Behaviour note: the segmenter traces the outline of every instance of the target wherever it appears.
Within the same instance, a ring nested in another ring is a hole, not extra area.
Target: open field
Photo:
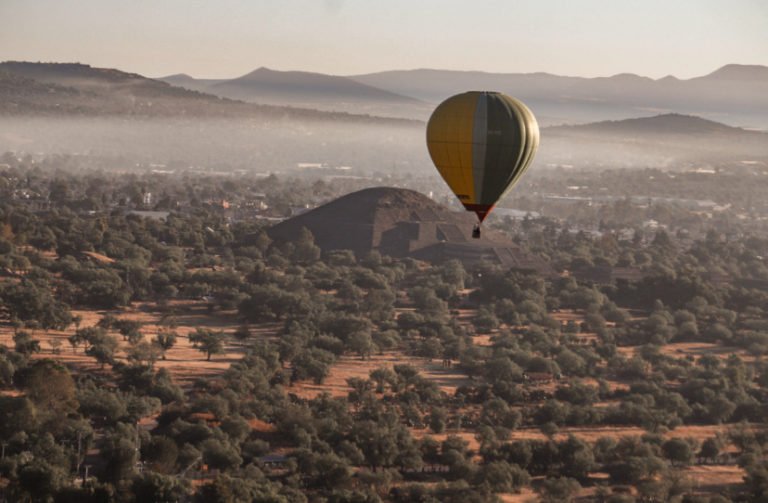
[[[380,368],[391,368],[395,365],[408,364],[419,370],[421,375],[436,383],[442,391],[450,395],[454,394],[458,387],[470,383],[470,378],[455,368],[443,368],[441,360],[430,360],[422,358],[407,356],[399,352],[389,351],[382,354],[373,355],[365,361],[356,356],[346,355],[339,358],[332,366],[329,374],[321,385],[317,385],[310,382],[300,382],[286,389],[302,398],[309,399],[313,398],[324,392],[330,393],[333,397],[345,397],[351,389],[347,384],[347,380],[351,378],[358,378],[367,379],[371,371]]]
[[[537,494],[530,487],[526,487],[521,490],[519,494],[513,494],[507,493],[498,495],[503,503],[526,503],[530,501],[538,501],[539,499]]]
[[[701,490],[714,490],[721,489],[726,486],[741,484],[745,475],[745,471],[737,465],[698,465],[685,468],[682,472],[693,480],[695,488]]]
[[[206,355],[193,347],[189,340],[189,334],[199,328],[221,331],[229,335],[238,328],[238,320],[235,312],[209,312],[204,301],[172,301],[162,312],[150,303],[135,303],[119,311],[93,311],[73,310],[73,315],[79,315],[82,319],[79,326],[83,328],[93,326],[106,314],[111,314],[119,319],[135,320],[142,323],[141,331],[146,341],[153,340],[161,327],[164,316],[169,315],[173,317],[178,338],[174,347],[167,351],[165,360],[157,360],[156,367],[168,369],[178,384],[188,384],[199,378],[211,377],[222,373],[234,362],[241,358],[244,350],[243,346],[230,337],[226,338],[224,353],[213,355],[210,362],[206,360]],[[100,365],[91,357],[86,355],[83,347],[72,348],[67,339],[78,329],[73,325],[64,330],[28,330],[40,343],[42,351],[32,357],[37,358],[54,358],[72,367],[74,371],[99,371]],[[1,324],[0,329],[0,343],[12,347],[14,328],[8,324]],[[116,356],[117,361],[125,360],[125,351],[129,345],[117,332],[109,332],[119,340],[120,348]],[[271,334],[274,327],[270,326],[253,329],[254,337]],[[59,342],[58,353],[54,355],[51,344]]]
[[[617,438],[642,436],[650,432],[640,427],[630,426],[581,426],[577,427],[562,427],[552,438],[557,441],[564,441],[570,434],[582,440],[592,443],[603,437]],[[676,428],[663,433],[664,438],[692,438],[700,442],[715,436],[719,433],[725,433],[728,429],[728,425],[689,425]],[[443,433],[436,434],[425,428],[412,430],[413,435],[419,439],[429,435],[438,441],[443,441],[449,436],[458,436],[467,442],[470,449],[477,450],[480,446],[475,436],[475,431],[466,429],[458,430],[450,428]],[[547,436],[537,428],[530,428],[526,427],[511,432],[509,440],[546,440]],[[753,428],[762,428],[764,427],[752,425]]]
[[[732,355],[736,355],[746,362],[755,362],[755,357],[751,355],[744,349],[732,346],[724,346],[716,343],[700,342],[673,342],[665,344],[661,348],[661,353],[666,356],[674,358],[683,358],[687,356],[698,358],[705,355],[712,355],[724,360]],[[618,346],[618,352],[628,358],[634,357],[641,348],[638,346]]]

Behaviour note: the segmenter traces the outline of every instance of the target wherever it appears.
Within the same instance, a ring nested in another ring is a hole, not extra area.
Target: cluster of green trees
[[[272,243],[260,226],[251,222],[230,223],[201,196],[188,208],[159,221],[113,212],[74,211],[66,174],[48,180],[41,172],[5,173],[6,185],[49,183],[52,208],[34,211],[10,199],[0,204],[0,299],[4,323],[15,330],[14,348],[0,348],[0,384],[13,392],[0,396],[1,476],[9,481],[0,491],[11,501],[263,501],[267,502],[494,501],[497,493],[517,491],[532,484],[546,501],[568,501],[584,486],[596,484],[592,472],[607,472],[612,485],[633,485],[645,500],[693,499],[684,471],[690,464],[728,461],[725,445],[733,441],[746,474],[745,485],[721,496],[732,500],[757,501],[766,497],[766,440],[754,425],[768,418],[768,366],[760,359],[768,349],[766,322],[767,296],[760,283],[739,281],[765,279],[760,257],[768,256],[768,242],[750,236],[728,241],[714,233],[682,249],[680,241],[661,232],[652,240],[593,239],[547,219],[526,223],[519,239],[562,271],[585,266],[635,266],[644,273],[641,281],[604,284],[564,276],[556,279],[487,265],[466,268],[456,261],[433,265],[385,257],[375,252],[359,257],[345,250],[322,254],[307,231],[289,243]],[[241,328],[230,334],[198,329],[188,339],[210,360],[234,337],[247,353],[218,379],[202,379],[184,390],[153,363],[174,348],[177,336],[170,320],[153,340],[145,340],[139,323],[108,314],[95,326],[81,326],[72,308],[117,310],[133,301],[153,301],[161,309],[177,298],[198,300],[242,319]],[[450,395],[409,365],[373,369],[367,379],[350,379],[347,397],[300,399],[286,388],[299,381],[323,382],[341,355],[366,360],[388,351],[420,357],[471,378]],[[76,325],[68,343],[98,361],[105,371],[76,374],[54,361],[40,358],[40,332]],[[650,432],[642,437],[586,441],[557,433],[573,425],[639,425]],[[742,424],[729,434],[701,441],[665,436],[663,432],[685,424]],[[751,357],[665,353],[666,343],[694,341],[744,349]],[[93,201],[113,201],[116,188],[136,182],[129,175],[103,185],[87,185]],[[514,430],[539,428],[545,440],[512,441]],[[255,337],[254,323],[277,327],[278,338]],[[632,497],[600,487],[597,498],[624,502]],[[562,324],[554,314],[563,309],[582,313],[581,320]],[[160,179],[154,190],[176,194],[178,179],[163,185]],[[713,267],[732,278],[726,284],[712,279]],[[474,452],[464,435],[475,435],[480,447]],[[478,334],[491,335],[489,344],[476,344]],[[552,388],[537,385],[537,379],[554,382]],[[121,339],[126,358],[117,357]]]

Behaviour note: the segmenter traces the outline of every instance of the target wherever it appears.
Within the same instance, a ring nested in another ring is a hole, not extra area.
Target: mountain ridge
[[[587,124],[552,126],[543,129],[543,131],[576,130],[599,132],[614,132],[631,131],[658,134],[734,134],[763,135],[768,139],[768,133],[749,131],[742,128],[730,126],[719,122],[687,114],[669,113],[646,117],[632,118],[617,120],[601,121]]]
[[[726,65],[707,75],[686,79],[669,76],[656,79],[626,73],[605,77],[584,77],[562,76],[546,73],[491,73],[485,72],[423,69],[390,71],[350,76],[361,82],[432,103],[438,103],[450,96],[468,89],[483,89],[503,92],[522,100],[533,110],[542,125],[591,122],[644,115],[650,110],[697,115],[744,127],[768,129],[768,67],[757,65]]]
[[[263,105],[244,102],[171,85],[166,82],[111,68],[101,68],[79,63],[41,63],[10,61],[0,63],[0,113],[18,115],[47,115],[159,117],[229,117],[277,119],[294,118],[305,120],[321,120],[379,122],[395,124],[413,124],[408,119],[386,118],[273,105]]]
[[[346,99],[353,100],[364,98],[385,101],[392,101],[417,102],[418,100],[403,96],[343,77],[303,71],[277,71],[264,67],[260,67],[255,70],[237,78],[217,83],[211,86],[215,89],[229,91],[234,98],[240,92],[241,98],[258,97],[260,93],[273,93],[284,96],[288,96],[299,91],[311,91],[322,95],[333,96],[342,96]]]

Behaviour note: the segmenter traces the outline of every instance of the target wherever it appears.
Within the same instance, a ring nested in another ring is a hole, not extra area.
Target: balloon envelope
[[[482,222],[496,203],[517,181],[530,164],[539,145],[539,130],[537,122],[530,110],[519,100],[500,93],[473,91],[449,97],[435,109],[427,125],[427,144],[430,155],[439,172],[467,210],[474,211]]]

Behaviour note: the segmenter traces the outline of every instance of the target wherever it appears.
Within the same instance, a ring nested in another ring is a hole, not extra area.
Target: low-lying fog
[[[102,118],[72,119],[50,119],[2,118],[0,122],[0,151],[36,153],[84,153],[135,158],[137,162],[176,163],[201,166],[272,171],[294,167],[299,163],[322,163],[331,166],[348,166],[364,170],[381,170],[408,163],[417,163],[424,168],[429,161],[424,142],[424,133],[420,127],[402,127],[363,124],[342,125],[330,122],[300,122],[291,121],[263,122],[251,120],[125,120]]]
[[[302,122],[287,120],[267,122],[252,120],[182,120],[87,118],[80,119],[12,118],[0,118],[0,152],[9,151],[34,154],[87,154],[126,158],[133,162],[260,171],[284,171],[293,169],[300,163],[316,163],[334,167],[352,167],[343,174],[356,175],[374,172],[426,174],[433,169],[425,144],[424,124],[396,125],[373,122],[348,123],[312,121]],[[542,141],[533,167],[560,165],[579,167],[656,167],[672,169],[711,165],[721,167],[746,163],[768,163],[768,143],[738,143],[725,138],[689,138],[660,135],[638,139],[546,129],[542,129]]]

